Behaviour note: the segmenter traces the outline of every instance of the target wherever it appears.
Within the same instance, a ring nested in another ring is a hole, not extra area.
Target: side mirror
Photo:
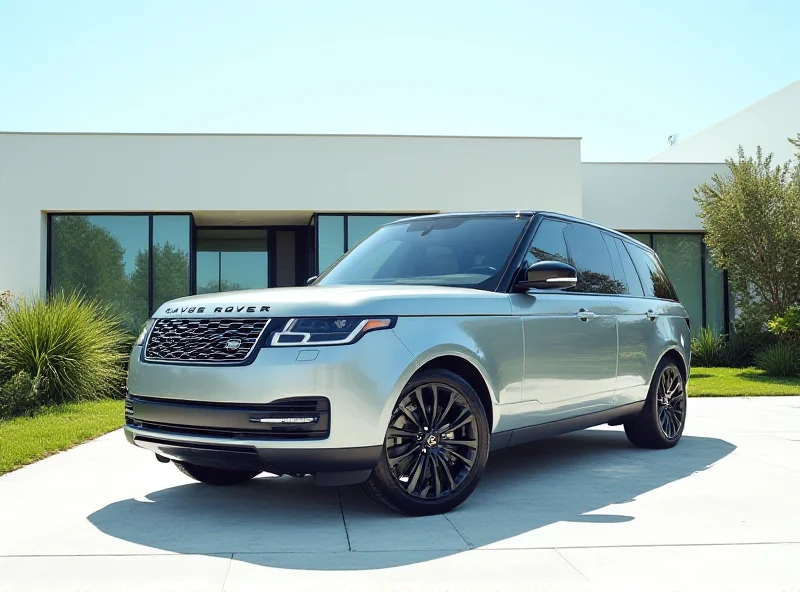
[[[312,284],[318,277],[319,276],[313,276],[309,278],[308,278],[306,282],[307,287],[308,286]]]
[[[524,278],[520,278],[515,287],[517,291],[526,291],[530,289],[553,290],[560,290],[572,288],[577,284],[577,272],[575,268],[568,264],[556,261],[541,261],[532,265],[528,268]]]

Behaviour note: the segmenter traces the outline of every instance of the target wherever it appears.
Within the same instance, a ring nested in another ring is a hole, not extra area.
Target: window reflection
[[[107,304],[120,316],[125,328],[133,333],[137,332],[149,316],[148,305],[149,279],[149,229],[148,216],[95,215],[89,216],[64,215],[52,217],[51,252],[51,290],[68,292],[77,291]]]
[[[153,311],[166,301],[189,295],[190,291],[189,262],[190,217],[186,215],[158,215],[153,217]]]

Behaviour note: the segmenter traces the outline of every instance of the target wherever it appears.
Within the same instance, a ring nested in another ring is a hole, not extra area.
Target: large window
[[[320,214],[316,217],[317,237],[317,272],[322,273],[345,253],[356,245],[380,226],[396,220],[412,216],[413,214]]]
[[[197,232],[197,293],[201,294],[249,289],[266,288],[268,284],[268,245],[266,229],[211,229],[199,228]]]
[[[700,327],[703,323],[702,255],[701,250],[702,237],[697,234],[654,234],[654,247],[676,290],[678,298],[688,313],[694,325]]]
[[[153,310],[165,300],[190,294],[188,260],[191,217],[187,215],[51,215],[49,287],[51,291],[79,292],[108,304],[121,318],[126,328],[136,333]]]
[[[653,247],[675,287],[679,299],[689,313],[692,323],[692,332],[696,333],[703,326],[714,327],[720,331],[728,331],[728,321],[733,315],[726,314],[725,307],[727,284],[724,273],[714,265],[709,256],[700,233],[628,233],[631,237]]]

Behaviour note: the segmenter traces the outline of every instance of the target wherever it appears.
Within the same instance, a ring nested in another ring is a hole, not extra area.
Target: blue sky
[[[684,138],[800,78],[800,1],[749,2],[735,0],[506,2],[502,1],[372,2],[322,1],[78,1],[0,0],[0,131],[36,131],[296,133],[350,133],[581,136],[583,160],[645,160],[664,150],[672,132]]]

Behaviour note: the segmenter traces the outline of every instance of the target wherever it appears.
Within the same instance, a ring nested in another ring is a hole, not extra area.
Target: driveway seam
[[[348,527],[347,526],[345,514],[343,509],[343,505],[341,493],[341,488],[337,486],[337,494],[339,499],[340,511],[347,540],[348,547],[348,551],[352,551],[351,541],[350,540]]]
[[[467,540],[464,536],[452,522],[446,514],[442,514],[442,515],[468,547],[469,550],[475,549],[475,546]]]
[[[234,555],[234,553],[230,553],[230,556],[228,564],[222,581],[222,585],[220,589],[220,592],[224,592],[225,590],[225,586],[227,582],[227,578],[229,574],[233,559]]]
[[[558,548],[552,548],[558,555],[560,557],[566,562],[582,577],[587,581],[591,580],[584,574],[571,562],[562,554]]]

